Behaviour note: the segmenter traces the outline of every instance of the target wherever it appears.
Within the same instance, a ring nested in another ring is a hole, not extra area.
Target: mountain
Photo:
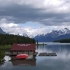
[[[4,32],[0,27],[0,33],[3,34],[10,34],[5,32]],[[23,33],[24,38],[25,37],[27,37],[29,36],[25,33]],[[23,35],[20,35],[18,32],[17,36],[21,36]],[[14,35],[14,34],[13,33],[13,35]]]
[[[70,30],[67,28],[65,28],[61,30],[53,30],[52,32],[48,33],[45,35],[38,35],[35,37],[34,38],[34,39],[39,41],[40,42],[51,42],[57,40],[63,39],[70,38]]]
[[[0,33],[2,34],[6,34],[6,32],[4,32],[0,27]]]
[[[29,36],[25,33],[23,33],[23,36],[27,37]]]

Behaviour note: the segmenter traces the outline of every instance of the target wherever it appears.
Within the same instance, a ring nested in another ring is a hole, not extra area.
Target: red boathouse
[[[24,54],[32,55],[36,55],[35,49],[36,51],[36,45],[34,44],[15,44],[17,43],[13,44],[11,49],[10,52],[11,55]]]

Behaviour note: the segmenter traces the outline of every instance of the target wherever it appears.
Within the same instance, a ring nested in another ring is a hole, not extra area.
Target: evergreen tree
[[[12,45],[14,43],[35,43],[35,40],[31,38],[22,36],[13,35],[9,34],[11,35],[7,34],[0,34],[0,45]]]

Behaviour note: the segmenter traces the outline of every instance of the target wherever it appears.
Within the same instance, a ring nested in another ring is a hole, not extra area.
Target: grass
[[[12,45],[0,45],[0,49],[11,49]]]

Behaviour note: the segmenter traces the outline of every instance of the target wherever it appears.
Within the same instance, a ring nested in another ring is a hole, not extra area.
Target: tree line
[[[0,34],[0,45],[12,45],[14,43],[35,43],[35,40],[32,38],[21,36],[14,35],[10,34],[11,35],[7,34]]]
[[[66,43],[70,43],[70,38],[68,39],[64,39],[53,41],[55,42]]]

